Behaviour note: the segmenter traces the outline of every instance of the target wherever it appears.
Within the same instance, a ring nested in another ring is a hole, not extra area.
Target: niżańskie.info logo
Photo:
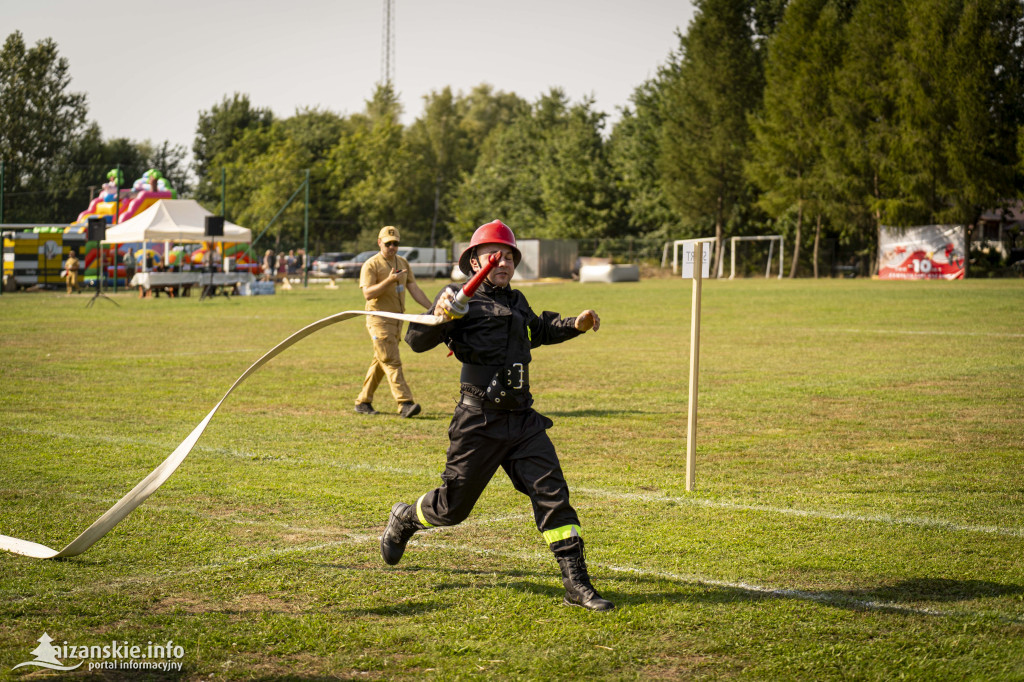
[[[146,646],[131,645],[126,641],[111,640],[110,644],[86,646],[79,646],[66,642],[55,645],[52,638],[46,632],[38,639],[39,645],[31,653],[36,659],[15,665],[11,670],[31,666],[59,671],[68,671],[77,669],[89,659],[88,670],[140,670],[181,671],[184,648],[169,640],[163,644],[147,642]],[[77,659],[79,663],[72,665],[65,665],[61,660]]]

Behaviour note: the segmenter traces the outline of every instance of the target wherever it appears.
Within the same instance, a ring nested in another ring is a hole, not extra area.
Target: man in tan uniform
[[[65,276],[67,287],[67,293],[71,294],[73,290],[76,294],[80,291],[80,287],[78,274],[80,265],[80,262],[77,257],[77,253],[73,250],[71,250],[67,259],[64,264]]]
[[[432,303],[417,284],[407,261],[397,254],[400,238],[398,228],[391,226],[381,228],[377,242],[381,251],[365,262],[361,269],[359,285],[366,300],[365,309],[399,313],[405,313],[405,289],[425,308],[430,308]],[[378,413],[372,406],[373,395],[383,377],[387,377],[393,396],[398,403],[400,417],[412,417],[420,412],[421,406],[413,401],[412,394],[404,378],[399,351],[399,343],[402,337],[402,321],[367,315],[366,326],[373,341],[374,358],[369,368],[355,406],[356,413],[371,415]]]

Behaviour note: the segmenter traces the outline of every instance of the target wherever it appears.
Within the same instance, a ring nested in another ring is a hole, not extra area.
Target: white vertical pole
[[[766,268],[766,279],[770,277],[770,272],[772,268],[773,253],[774,243],[774,239],[769,239],[769,251]]]
[[[697,407],[698,385],[700,320],[701,292],[703,256],[702,242],[696,241],[694,247],[694,259],[691,314],[690,361],[688,406],[686,483],[686,490],[692,492],[695,488],[696,450]]]
[[[779,255],[779,272],[778,279],[782,279],[783,275],[783,264],[784,242],[784,238],[780,236],[779,239],[780,244]]]

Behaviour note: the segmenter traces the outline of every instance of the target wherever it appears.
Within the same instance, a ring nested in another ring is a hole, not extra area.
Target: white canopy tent
[[[108,229],[103,243],[122,244],[140,242],[170,241],[251,243],[252,237],[251,230],[227,221],[224,224],[224,235],[220,237],[209,237],[205,235],[205,218],[214,215],[194,200],[182,199],[176,200],[164,199],[157,202],[141,213],[122,223]]]
[[[169,253],[171,242],[197,242],[252,243],[252,233],[250,229],[242,227],[228,221],[224,222],[223,236],[212,237],[206,235],[206,217],[214,215],[194,200],[184,199],[179,200],[161,199],[139,214],[107,230],[103,244],[128,244],[141,242],[143,246],[141,269],[144,273],[148,268],[145,255],[147,242],[165,242],[164,255]]]

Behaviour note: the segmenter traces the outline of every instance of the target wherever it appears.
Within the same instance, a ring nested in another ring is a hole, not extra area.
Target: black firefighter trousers
[[[428,526],[452,526],[465,520],[499,466],[503,468],[517,490],[530,498],[538,530],[543,532],[570,526],[579,527],[578,516],[569,501],[569,492],[553,444],[545,431],[552,426],[552,421],[532,409],[508,411],[472,406],[460,403],[456,408],[448,430],[450,442],[442,486],[421,496],[415,506],[419,521]]]

